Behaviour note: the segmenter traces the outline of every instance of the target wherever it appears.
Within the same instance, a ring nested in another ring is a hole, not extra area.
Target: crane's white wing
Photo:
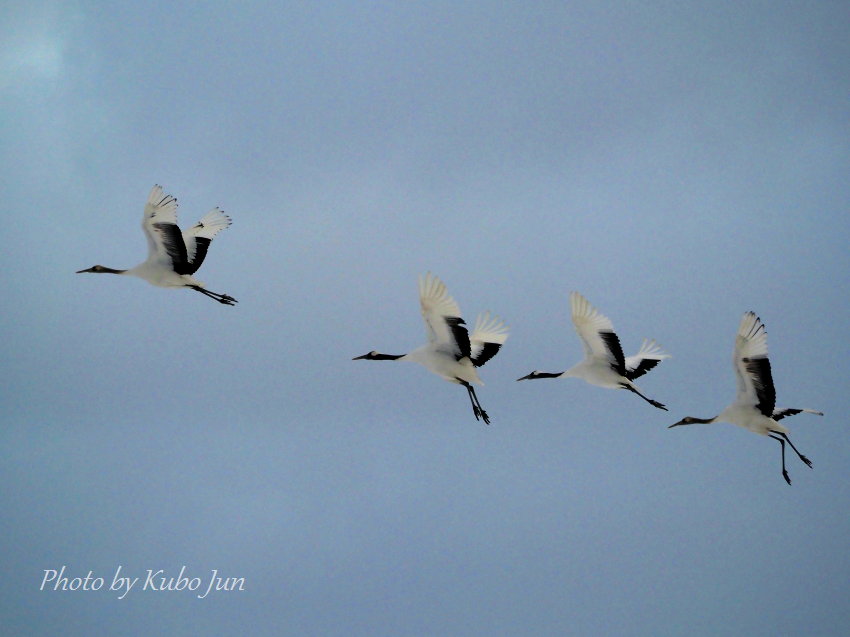
[[[426,326],[426,333],[431,344],[440,350],[452,353],[458,358],[470,355],[470,345],[468,331],[462,318],[459,306],[448,293],[446,288],[440,279],[429,272],[419,279],[419,290],[421,309]]]
[[[625,368],[624,357],[619,340],[614,331],[611,321],[597,310],[578,292],[570,292],[571,316],[576,330],[584,346],[586,359],[596,358],[608,361],[620,374],[624,374]]]
[[[771,417],[775,406],[775,392],[768,355],[766,330],[759,317],[754,312],[746,312],[742,318],[736,338],[733,356],[733,364],[736,372],[738,393],[736,402],[756,406],[762,414]]]
[[[470,357],[476,367],[482,366],[497,353],[508,337],[508,327],[497,317],[492,317],[488,311],[477,317],[476,323],[473,332],[469,338],[471,350]]]
[[[204,215],[198,223],[183,232],[182,236],[186,249],[187,268],[184,274],[194,274],[203,262],[212,239],[222,230],[230,226],[232,222],[229,216],[216,207]]]
[[[164,193],[161,186],[155,185],[151,190],[143,213],[142,228],[148,241],[149,252],[148,261],[160,263],[167,266],[173,266],[186,262],[186,249],[177,222],[177,202],[175,198]]]
[[[671,358],[669,354],[664,353],[660,345],[654,340],[644,339],[640,349],[636,355],[630,356],[625,358],[625,376],[630,380],[634,380],[642,376],[655,367],[658,363],[667,358]]]

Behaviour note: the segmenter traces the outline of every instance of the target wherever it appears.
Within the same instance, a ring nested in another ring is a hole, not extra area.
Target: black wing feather
[[[443,317],[450,329],[458,350],[454,353],[457,361],[465,357],[470,357],[471,353],[471,346],[468,331],[462,318],[458,317]]]
[[[498,353],[502,345],[498,343],[485,342],[477,358],[471,359],[475,367],[481,367]]]
[[[747,372],[752,380],[758,399],[757,407],[762,414],[768,417],[772,417],[775,406],[776,398],[775,388],[773,383],[770,364],[768,357],[759,357],[755,358],[742,358],[744,364]]]
[[[792,416],[803,412],[803,409],[791,408],[785,408],[783,409],[779,409],[774,411],[772,415],[772,420],[778,421],[785,417]]]
[[[630,380],[634,380],[642,376],[659,364],[661,360],[655,359],[642,359],[638,365],[633,370],[626,370],[625,377]]]
[[[195,255],[193,260],[191,263],[187,263],[186,272],[181,272],[181,274],[194,274],[201,266],[206,256],[210,244],[212,240],[205,237],[195,237]]]
[[[160,233],[161,238],[166,251],[172,260],[172,266],[175,272],[179,274],[191,274],[188,270],[187,255],[186,246],[179,228],[176,224],[170,223],[153,223],[153,228]]]
[[[623,352],[617,335],[612,331],[599,331],[599,335],[602,339],[606,347],[615,359],[611,364],[612,369],[621,376],[625,376],[625,361]]]

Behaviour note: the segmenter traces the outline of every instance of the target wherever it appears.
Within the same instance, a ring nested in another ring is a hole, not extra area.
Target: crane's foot
[[[656,407],[665,411],[669,411],[665,405],[657,401],[653,400],[649,400],[650,404]]]
[[[809,467],[811,468],[812,466],[812,462],[806,457],[802,455],[800,455],[800,459]]]
[[[786,470],[783,469],[783,476],[788,485],[791,485],[791,481],[789,476]]]
[[[483,420],[489,426],[490,422],[487,412],[477,406],[473,405],[473,412],[475,416],[476,420]]]
[[[189,285],[187,286],[223,304],[231,306],[238,302],[234,298],[228,295],[209,291],[202,287],[197,285]]]

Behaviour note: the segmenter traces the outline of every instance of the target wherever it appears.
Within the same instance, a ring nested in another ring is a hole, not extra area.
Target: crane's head
[[[687,416],[678,422],[667,427],[672,428],[678,426],[696,424],[705,424],[709,423],[714,422],[715,419],[705,419]]]
[[[359,360],[363,359],[370,360],[396,360],[403,357],[405,355],[396,355],[382,354],[378,352],[373,350],[363,355],[354,358],[351,360]]]
[[[106,273],[121,274],[125,272],[125,270],[118,270],[110,268],[100,265],[94,265],[92,267],[75,272],[78,273]]]
[[[536,370],[529,374],[516,380],[519,381],[530,379],[551,378],[556,378],[562,375],[562,373],[555,373],[543,372]]]

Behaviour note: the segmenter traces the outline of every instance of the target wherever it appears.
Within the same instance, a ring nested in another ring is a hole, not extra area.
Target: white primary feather
[[[586,358],[601,358],[608,359],[613,358],[605,343],[599,335],[599,331],[606,331],[613,332],[613,326],[611,321],[597,310],[578,292],[570,292],[571,317],[577,332],[584,346]]]
[[[424,277],[419,277],[419,291],[422,316],[426,324],[426,332],[429,342],[438,347],[456,347],[454,335],[445,320],[446,317],[455,318],[461,318],[461,312],[459,306],[449,294],[446,287],[440,279],[429,272]]]
[[[495,316],[491,316],[489,311],[478,315],[474,329],[470,339],[473,350],[473,359],[475,356],[475,348],[477,343],[479,348],[485,343],[504,344],[508,336],[509,330],[502,320]]]
[[[659,344],[653,339],[644,339],[640,348],[637,354],[625,358],[625,366],[628,371],[636,369],[642,360],[656,360],[660,361],[671,357],[669,354],[665,353]]]
[[[187,260],[190,264],[194,261],[196,250],[196,238],[203,238],[211,240],[222,230],[230,226],[232,222],[229,216],[224,213],[220,208],[216,207],[204,215],[198,223],[184,231],[182,234],[186,247],[187,253]]]
[[[470,358],[476,366],[482,366],[497,353],[508,337],[508,327],[497,316],[491,316],[489,311],[477,316],[475,327],[470,337]]]
[[[160,185],[155,185],[151,190],[144,209],[142,227],[148,241],[149,253],[148,260],[170,267],[171,259],[165,248],[160,231],[153,226],[157,223],[164,223],[177,224],[177,201],[173,196],[165,194]]]
[[[755,405],[758,401],[754,379],[748,370],[744,359],[766,358],[768,354],[766,329],[757,315],[752,312],[746,312],[742,317],[736,337],[735,346],[733,352],[733,365],[736,372],[738,394],[737,401],[749,403]]]

